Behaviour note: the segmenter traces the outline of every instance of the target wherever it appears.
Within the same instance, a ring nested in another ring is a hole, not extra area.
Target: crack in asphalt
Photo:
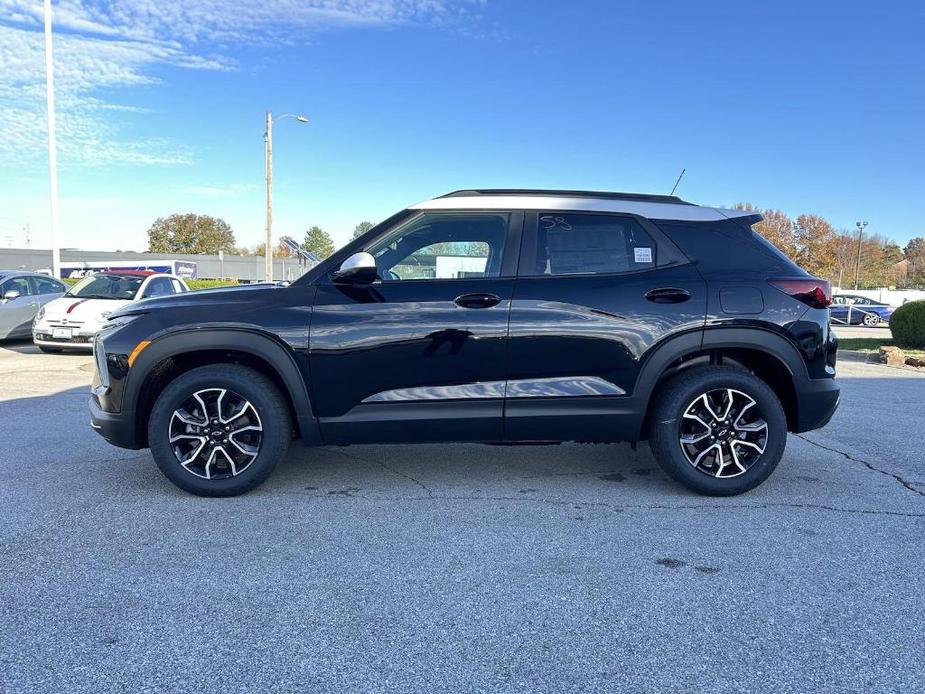
[[[800,434],[794,434],[794,436],[812,445],[827,451],[839,454],[849,460],[862,464],[870,470],[891,478],[898,482],[906,489],[920,496],[925,497],[925,491],[919,490],[910,482],[899,475],[877,467],[868,461],[855,457],[844,451],[819,443]]]
[[[428,494],[428,498],[435,498],[432,490],[422,482],[414,477],[399,471],[379,461],[373,460],[368,460],[337,449],[330,449],[330,452],[336,453],[355,461],[368,464],[372,463],[395,475],[410,481],[418,486]]]

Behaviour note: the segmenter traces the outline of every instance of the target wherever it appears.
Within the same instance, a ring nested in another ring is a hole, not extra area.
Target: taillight
[[[831,284],[827,281],[816,278],[806,279],[787,279],[769,280],[770,284],[794,298],[814,308],[826,308],[832,304]]]

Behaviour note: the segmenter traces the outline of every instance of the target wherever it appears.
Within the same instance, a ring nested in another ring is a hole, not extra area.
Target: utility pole
[[[264,139],[265,147],[266,221],[265,276],[267,282],[273,282],[273,256],[272,233],[272,129],[274,122],[271,111],[266,111],[266,117]],[[308,118],[302,115],[284,114],[275,119],[280,120],[287,118],[293,118],[301,123],[308,123]]]
[[[863,231],[868,225],[867,221],[859,221],[855,223],[858,230],[858,242],[855,279],[855,290],[859,290],[859,271],[862,246],[862,239]]]
[[[265,147],[266,223],[265,256],[265,278],[267,282],[272,282],[273,276],[272,231],[272,117],[271,111],[266,111],[266,126],[264,139]]]
[[[46,82],[46,98],[48,141],[49,178],[52,266],[53,275],[56,279],[60,278],[60,261],[57,170],[54,88],[54,73],[53,64],[51,0],[44,0],[44,31]]]

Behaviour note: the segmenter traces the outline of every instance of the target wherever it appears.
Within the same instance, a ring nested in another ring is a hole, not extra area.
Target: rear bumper
[[[797,419],[795,433],[805,432],[823,427],[830,421],[838,406],[840,399],[840,388],[834,378],[824,378],[820,379],[808,379],[797,389]]]
[[[137,439],[132,413],[110,413],[103,410],[93,395],[89,398],[90,421],[91,427],[109,443],[118,447],[136,450],[142,448]]]

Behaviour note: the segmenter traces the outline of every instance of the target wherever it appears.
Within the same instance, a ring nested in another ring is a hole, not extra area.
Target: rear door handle
[[[455,303],[461,307],[468,308],[487,308],[492,307],[500,303],[501,298],[495,294],[485,293],[471,293],[459,296],[455,299]]]
[[[655,303],[672,304],[685,302],[691,298],[691,293],[685,289],[677,288],[657,288],[646,292],[645,297],[648,301]]]

